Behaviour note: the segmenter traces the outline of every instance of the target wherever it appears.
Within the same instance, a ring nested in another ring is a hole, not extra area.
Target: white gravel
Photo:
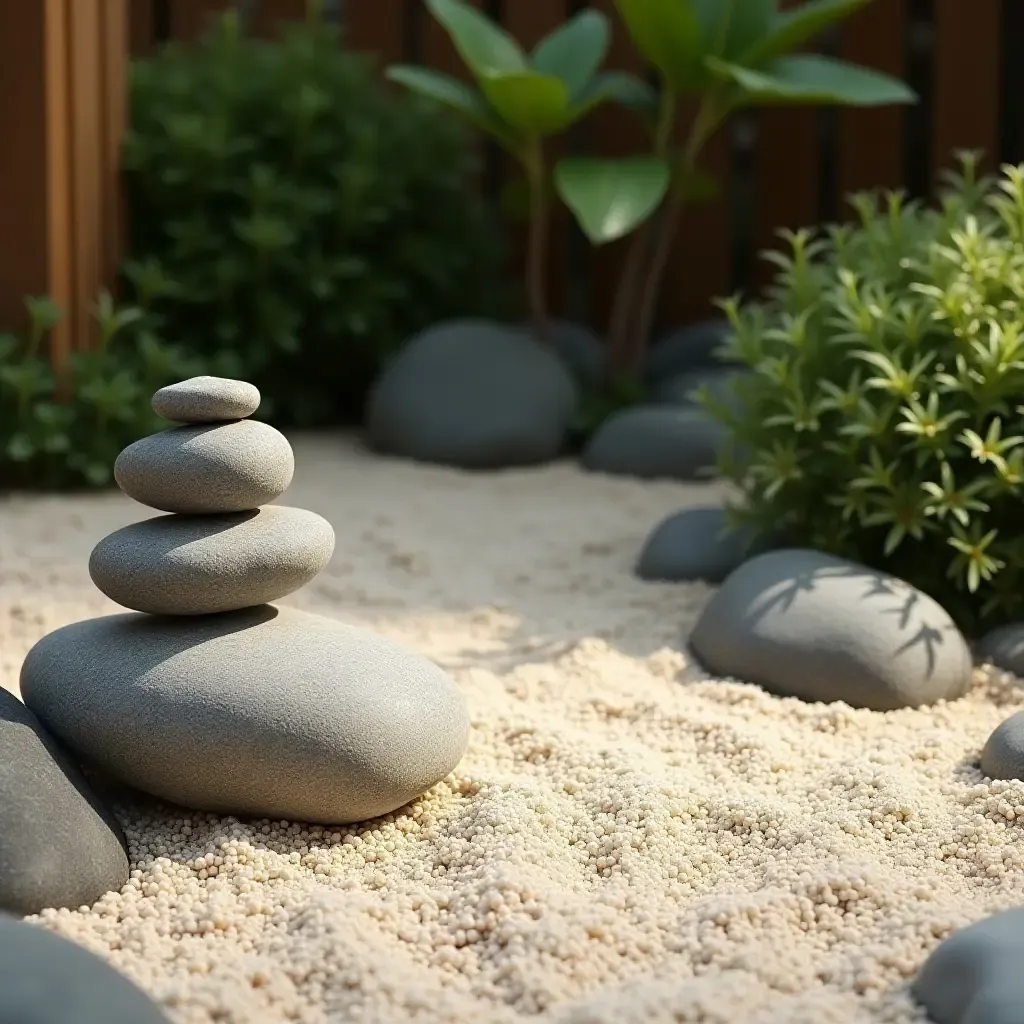
[[[656,522],[681,506],[715,501],[713,487],[630,482],[585,475],[569,463],[531,471],[472,475],[372,458],[345,436],[296,437],[297,480],[283,500],[327,516],[338,535],[330,568],[287,603],[368,625],[415,646],[448,669],[469,698],[473,727],[469,750],[456,775],[404,811],[362,826],[328,829],[210,817],[143,802],[119,804],[132,847],[132,884],[88,909],[44,913],[38,922],[100,953],[160,1000],[178,1024],[314,1022],[540,1022],[544,1024],[909,1022],[922,1019],[907,995],[907,982],[941,936],[989,912],[1018,904],[1024,887],[1024,784],[984,783],[974,761],[993,726],[1024,705],[1018,680],[979,672],[969,697],[948,706],[883,714],[774,698],[749,685],[701,679],[678,648],[709,592],[707,587],[641,584],[629,571],[642,539]],[[87,554],[100,536],[148,513],[118,493],[98,496],[8,499],[0,502],[0,684],[16,692],[19,663],[37,637],[66,622],[115,610],[87,579]]]

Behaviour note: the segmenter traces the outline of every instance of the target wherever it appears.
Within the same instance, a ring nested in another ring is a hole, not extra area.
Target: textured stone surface
[[[995,729],[988,739],[981,754],[980,765],[982,772],[991,779],[1024,779],[1024,711],[1016,713],[1005,720]]]
[[[462,693],[441,669],[413,651],[368,631],[290,609],[265,606],[225,615],[178,619],[122,614],[72,624],[49,634],[32,647],[22,667],[21,688],[26,703],[71,747],[125,783],[190,808],[240,815],[335,823],[363,820],[397,809],[446,776],[460,761],[468,740],[468,717]]]
[[[98,543],[90,556],[89,572],[97,588],[124,607],[155,614],[192,615],[234,610],[280,599],[308,583],[328,564],[334,549],[334,531],[328,522],[313,512],[284,506],[269,505],[254,511],[214,516],[161,516],[135,523],[112,533]]]
[[[636,572],[644,580],[676,582],[701,580],[713,584],[720,583],[748,557],[764,548],[764,544],[752,547],[750,531],[728,529],[724,510],[720,508],[692,508],[673,514],[660,523],[645,542],[637,563]]]
[[[37,913],[45,908],[76,908],[93,903],[104,893],[119,889],[128,882],[129,866],[121,828],[86,781],[75,762],[22,703],[5,689],[0,689],[0,909],[24,915]],[[0,1004],[4,1003],[3,986],[0,982]]]
[[[562,452],[577,403],[577,386],[560,356],[535,342],[526,331],[479,320],[464,319],[436,325],[412,339],[382,373],[373,388],[367,406],[367,427],[370,443],[379,451],[417,460],[480,469],[540,463],[554,458]]]
[[[723,364],[717,353],[731,333],[731,326],[725,318],[713,318],[672,330],[656,339],[648,350],[643,369],[643,377],[648,384],[653,386],[686,372],[699,368],[720,368]]]
[[[148,996],[99,957],[79,946],[39,926],[26,923],[5,914],[0,914],[0,1024],[169,1024],[169,1019]]]
[[[981,639],[976,646],[976,654],[980,662],[990,663],[1003,670],[1024,678],[1024,623],[1011,623],[992,630]]]
[[[623,410],[606,420],[590,439],[582,454],[582,463],[586,468],[594,471],[645,478],[662,478],[688,481],[704,477],[715,465],[719,449],[725,438],[724,428],[700,409],[659,405],[641,405]]]
[[[700,616],[689,639],[695,654],[711,672],[758,684],[775,693],[811,701],[843,701],[853,706],[883,710],[919,706],[962,696],[969,687],[973,666],[968,644],[945,611],[930,597],[891,576],[810,549],[787,549],[761,554],[745,562],[727,578]]]
[[[912,995],[923,1005],[934,1024],[1021,1024],[1024,1017],[1024,910],[1014,909],[988,917],[954,933],[937,946],[925,962],[912,985]]]
[[[129,496],[145,505],[162,511],[189,514],[225,513],[250,510],[273,501],[289,487],[294,471],[294,456],[288,440],[272,426],[256,421],[243,419],[229,423],[183,426],[144,437],[125,448],[115,461],[114,476],[120,488]]]
[[[164,387],[155,393],[152,400],[152,408],[161,417],[178,423],[211,423],[245,418],[252,415],[258,408],[261,397],[258,389],[246,381],[210,376],[199,376]]]

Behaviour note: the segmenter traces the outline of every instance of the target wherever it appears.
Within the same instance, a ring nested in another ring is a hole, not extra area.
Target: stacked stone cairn
[[[291,483],[295,461],[288,440],[269,425],[249,419],[259,406],[260,394],[250,383],[202,376],[157,391],[152,406],[159,415],[179,425],[134,442],[115,463],[115,481],[128,496],[165,514],[117,530],[96,544],[89,563],[91,577],[103,594],[132,611],[77,622],[42,637],[25,659],[20,684],[24,701],[52,733],[83,759],[120,782],[187,808],[250,817],[341,824],[389,814],[449,775],[463,756],[468,739],[468,715],[461,692],[440,668],[416,653],[364,629],[271,603],[297,591],[324,569],[333,554],[334,534],[329,522],[309,511],[271,504]]]

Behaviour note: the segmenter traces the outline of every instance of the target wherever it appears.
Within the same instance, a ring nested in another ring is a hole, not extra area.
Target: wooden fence
[[[718,201],[689,211],[671,266],[662,316],[672,323],[707,315],[713,296],[763,285],[768,272],[755,253],[774,242],[776,230],[842,216],[844,193],[869,186],[904,186],[913,195],[926,195],[955,148],[983,148],[991,163],[1024,159],[1024,66],[1016,51],[1024,32],[1023,0],[875,0],[820,46],[827,51],[908,79],[923,99],[919,106],[863,111],[775,109],[738,117],[707,151],[706,167],[725,185]],[[0,127],[8,152],[0,161],[0,200],[4,245],[0,252],[0,322],[8,325],[24,292],[48,290],[75,310],[64,345],[85,345],[84,296],[109,277],[119,235],[114,172],[118,129],[124,119],[120,90],[125,30],[132,54],[142,56],[167,39],[193,40],[211,16],[231,5],[239,7],[254,33],[270,34],[281,21],[306,16],[306,0],[11,0],[0,7]],[[375,53],[382,64],[398,60],[424,62],[454,73],[463,71],[448,41],[417,0],[325,0],[325,13],[344,22],[348,47]],[[551,284],[553,307],[602,326],[624,243],[590,251],[563,213],[556,232]],[[614,13],[614,0],[475,0],[528,45],[583,6],[594,6],[608,12],[617,25],[608,66],[643,71]],[[603,109],[566,146],[611,154],[632,152],[645,141],[635,123],[619,110]],[[493,191],[511,169],[491,151],[483,187]]]

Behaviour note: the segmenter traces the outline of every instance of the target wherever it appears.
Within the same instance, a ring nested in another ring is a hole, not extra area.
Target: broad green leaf
[[[748,101],[757,104],[832,104],[864,107],[916,102],[917,96],[906,84],[890,76],[849,63],[817,55],[807,54],[782,58],[775,61],[762,70],[755,70],[708,57],[707,65],[717,77],[734,82],[746,92]]]
[[[387,68],[386,76],[389,80],[406,87],[422,96],[443,104],[457,111],[479,128],[493,135],[506,144],[512,144],[513,138],[507,127],[500,122],[486,101],[485,97],[466,83],[431,69],[402,65]]]
[[[736,57],[737,63],[747,67],[758,67],[768,62],[791,53],[832,25],[846,18],[872,0],[811,0],[799,7],[775,14],[769,32]]]
[[[732,60],[763,38],[770,31],[777,14],[776,0],[691,0],[701,26],[704,53]]]
[[[584,10],[544,38],[533,51],[531,60],[533,69],[538,72],[558,77],[564,82],[570,98],[576,98],[588,85],[606,56],[610,40],[610,26],[606,16],[597,10]]]
[[[426,0],[427,6],[433,16],[447,32],[461,58],[477,79],[493,73],[521,71],[527,67],[526,57],[516,41],[500,27],[475,8],[459,0]]]
[[[702,76],[702,28],[691,0],[615,0],[616,6],[636,47],[644,58],[658,69],[673,88],[681,90],[692,87]]]
[[[560,131],[572,120],[565,83],[560,78],[531,71],[495,74],[481,78],[481,87],[491,105],[501,118],[519,132],[544,136]]]
[[[614,71],[600,73],[593,78],[587,87],[575,100],[573,109],[574,121],[605,101],[611,101],[619,104],[647,119],[654,119],[657,115],[659,103],[657,92],[645,81],[633,75],[623,72]]]
[[[646,220],[660,204],[669,187],[670,169],[667,161],[653,156],[636,156],[622,159],[564,158],[555,167],[555,182],[559,195],[574,214],[582,229],[592,243],[598,245],[612,241],[629,233]]]

